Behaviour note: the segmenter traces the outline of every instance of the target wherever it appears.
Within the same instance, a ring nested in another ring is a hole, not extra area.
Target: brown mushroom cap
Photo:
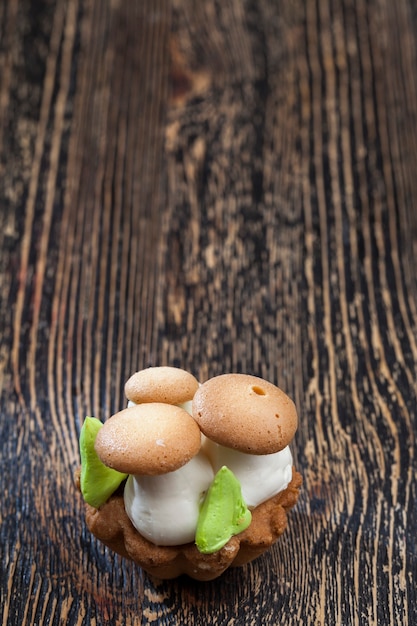
[[[271,383],[254,376],[242,374],[225,374],[210,379],[200,386],[193,399],[193,416],[206,436],[216,443],[250,454],[270,454],[280,451],[290,443],[296,431],[298,422],[296,408],[292,400],[280,389]]]
[[[173,405],[161,403],[143,403],[123,410],[108,419],[98,433],[95,444],[95,449],[100,459],[104,464],[121,472],[131,474],[154,475],[164,474],[180,468],[193,458],[199,451],[201,443],[201,432],[195,420],[183,409]]]
[[[130,377],[125,385],[125,394],[127,399],[136,403],[159,402],[178,405],[191,400],[199,386],[197,379],[191,373],[179,368],[167,366],[151,367],[137,372]]]

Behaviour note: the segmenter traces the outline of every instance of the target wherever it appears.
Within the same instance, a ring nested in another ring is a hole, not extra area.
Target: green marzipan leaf
[[[79,443],[80,447],[81,465],[80,487],[84,500],[93,507],[98,508],[107,501],[112,494],[126,477],[127,475],[108,467],[102,463],[97,454],[94,447],[95,440],[98,433],[103,424],[96,418],[90,417],[86,417],[81,429]]]
[[[208,490],[200,511],[196,533],[196,545],[200,552],[208,554],[218,551],[228,542],[231,537],[240,533],[250,525],[252,516],[244,501],[242,496],[240,483],[231,470],[224,465],[217,473]]]

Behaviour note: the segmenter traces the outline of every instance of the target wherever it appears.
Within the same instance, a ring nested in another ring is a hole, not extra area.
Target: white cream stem
[[[161,475],[153,476],[147,476],[129,475],[124,492],[125,509],[133,524],[140,534],[153,543],[160,546],[179,545],[194,541],[200,505],[205,494],[214,477],[213,470],[209,461],[204,454],[201,452],[185,465],[176,471]]]
[[[285,489],[291,481],[293,461],[291,452],[288,446],[276,453],[265,455],[256,455],[244,453],[215,443],[207,438],[204,438],[202,448],[209,458],[215,474],[224,464],[232,471],[241,484],[243,498],[248,507],[252,509]]]

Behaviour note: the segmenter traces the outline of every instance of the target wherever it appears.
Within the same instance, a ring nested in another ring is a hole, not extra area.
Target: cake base
[[[286,489],[255,508],[252,512],[252,520],[250,526],[240,534],[231,538],[223,548],[214,554],[201,554],[194,543],[177,546],[156,546],[143,537],[134,527],[125,511],[122,489],[112,495],[108,501],[98,509],[86,504],[86,522],[89,529],[100,541],[120,555],[133,561],[149,574],[160,579],[172,579],[185,574],[196,580],[207,581],[217,578],[228,568],[243,565],[255,559],[272,546],[287,527],[287,513],[297,502],[302,481],[301,475],[293,468],[292,480]]]

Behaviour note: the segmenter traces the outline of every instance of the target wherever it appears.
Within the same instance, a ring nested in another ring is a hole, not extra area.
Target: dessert
[[[212,378],[200,385],[192,375],[178,368],[149,368],[133,375],[126,384],[125,391],[129,405],[103,424],[94,422],[93,435],[91,418],[85,419],[80,438],[82,468],[79,486],[86,502],[86,521],[90,531],[109,547],[139,564],[148,573],[160,578],[172,578],[185,574],[198,580],[212,580],[230,566],[242,565],[257,557],[274,543],[287,526],[287,512],[297,501],[302,478],[294,468],[289,445],[297,429],[297,413],[293,402],[277,387],[257,377],[240,374],[226,374]]]
[[[232,470],[241,483],[243,496],[247,504],[253,508],[286,488],[291,481],[293,463],[289,445],[296,431],[298,420],[295,406],[291,399],[281,390],[272,384],[257,377],[243,374],[225,374],[210,379],[197,390],[193,400],[193,415],[205,436],[204,449],[211,461],[215,471],[225,465]]]
[[[178,406],[156,402],[139,404],[123,410],[107,420],[96,436],[95,449],[104,465],[129,475],[124,490],[124,501],[127,514],[135,528],[148,540],[158,545],[181,545],[194,540],[202,497],[208,489],[214,477],[213,469],[207,457],[200,452],[201,436],[199,427],[190,414]]]

